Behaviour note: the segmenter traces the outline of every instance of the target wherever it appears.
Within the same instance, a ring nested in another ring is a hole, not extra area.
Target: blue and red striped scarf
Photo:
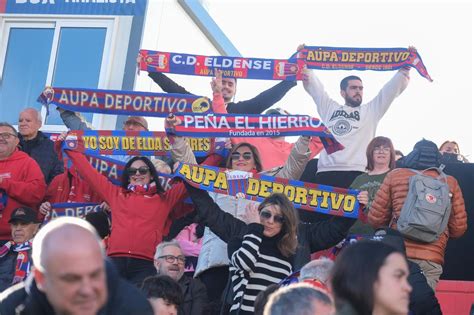
[[[8,254],[10,250],[17,252],[17,257],[15,267],[15,271],[12,283],[13,284],[23,281],[29,274],[31,270],[31,262],[28,254],[32,247],[32,242],[28,241],[18,244],[13,241],[9,241],[3,245],[0,249],[0,257],[3,257]]]

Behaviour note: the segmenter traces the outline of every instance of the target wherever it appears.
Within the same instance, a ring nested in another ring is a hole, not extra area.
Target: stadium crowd
[[[375,137],[378,123],[409,83],[409,68],[401,68],[380,90],[373,100],[363,103],[364,88],[362,78],[352,75],[342,79],[340,85],[341,103],[330,97],[314,71],[305,69],[302,85],[314,101],[317,115],[345,149],[328,153],[318,137],[300,136],[294,144],[282,137],[229,139],[227,156],[213,155],[197,159],[185,138],[170,133],[171,159],[148,158],[143,156],[109,156],[125,163],[120,185],[116,185],[98,171],[83,154],[60,146],[67,136],[63,134],[54,141],[40,131],[42,118],[37,108],[26,108],[19,114],[18,130],[5,121],[0,125],[0,314],[173,314],[188,315],[211,314],[442,314],[434,292],[443,270],[445,249],[449,238],[460,238],[467,229],[467,215],[461,190],[455,178],[439,172],[443,164],[468,162],[455,141],[447,141],[439,147],[429,140],[417,141],[412,152],[398,159],[394,144],[389,137]],[[201,190],[177,178],[165,186],[158,174],[172,172],[176,162],[224,167],[228,170],[282,178],[288,181],[300,179],[309,161],[318,156],[317,172],[310,175],[308,182],[327,186],[358,190],[357,199],[363,209],[358,219],[323,214],[296,209],[285,194],[274,192],[260,203],[239,194],[235,196]],[[429,241],[412,238],[398,227],[407,200],[411,199],[411,179],[420,173],[447,184],[449,207],[442,231]],[[234,102],[238,80],[217,73],[211,82],[214,113],[289,115],[286,111],[273,107],[298,83],[284,80],[250,100]],[[52,219],[53,204],[82,202],[101,203],[101,211],[88,213],[84,218],[61,217]],[[166,93],[192,94],[163,73],[150,71],[149,76]],[[65,125],[71,130],[90,130],[78,113],[58,108]],[[149,131],[148,121],[142,116],[129,116],[122,127],[126,131]],[[181,122],[171,114],[165,121],[169,131]],[[335,255],[313,259],[313,253],[329,250]]]

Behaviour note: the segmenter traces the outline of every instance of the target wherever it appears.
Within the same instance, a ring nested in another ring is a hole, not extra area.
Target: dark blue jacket
[[[49,184],[55,176],[60,174],[64,172],[63,161],[59,160],[58,156],[54,149],[54,142],[52,141],[39,130],[37,135],[34,139],[26,141],[20,136],[20,149],[34,159],[38,163],[45,178],[46,183]]]

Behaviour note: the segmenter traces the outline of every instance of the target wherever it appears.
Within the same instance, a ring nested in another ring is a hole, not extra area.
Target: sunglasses
[[[273,217],[273,219],[276,223],[283,224],[285,220],[284,221],[284,217],[280,215],[274,215],[270,212],[265,210],[262,210],[260,213],[260,217],[267,220]]]
[[[137,171],[138,171],[140,175],[146,175],[150,170],[149,168],[145,166],[142,166],[138,168],[130,167],[127,171],[130,176],[131,176],[135,175]]]
[[[234,161],[238,161],[240,158],[242,156],[244,160],[251,160],[253,156],[251,152],[245,152],[242,154],[238,152],[235,152],[231,154],[231,160]]]

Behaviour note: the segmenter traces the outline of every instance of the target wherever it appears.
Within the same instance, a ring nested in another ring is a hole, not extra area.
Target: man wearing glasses
[[[183,303],[179,306],[178,315],[197,315],[204,314],[204,308],[207,303],[207,298],[206,287],[197,279],[190,278],[184,275],[185,263],[185,257],[179,244],[175,241],[169,242],[162,242],[157,247],[154,259],[154,264],[157,271],[158,275],[166,275],[177,281],[181,288],[184,298]]]
[[[23,152],[18,149],[19,140],[17,131],[9,123],[0,123],[0,246],[5,243],[11,238],[11,230],[8,221],[14,209],[24,206],[32,207],[37,213],[37,208],[44,196],[46,191],[46,183],[42,172],[36,161]]]

